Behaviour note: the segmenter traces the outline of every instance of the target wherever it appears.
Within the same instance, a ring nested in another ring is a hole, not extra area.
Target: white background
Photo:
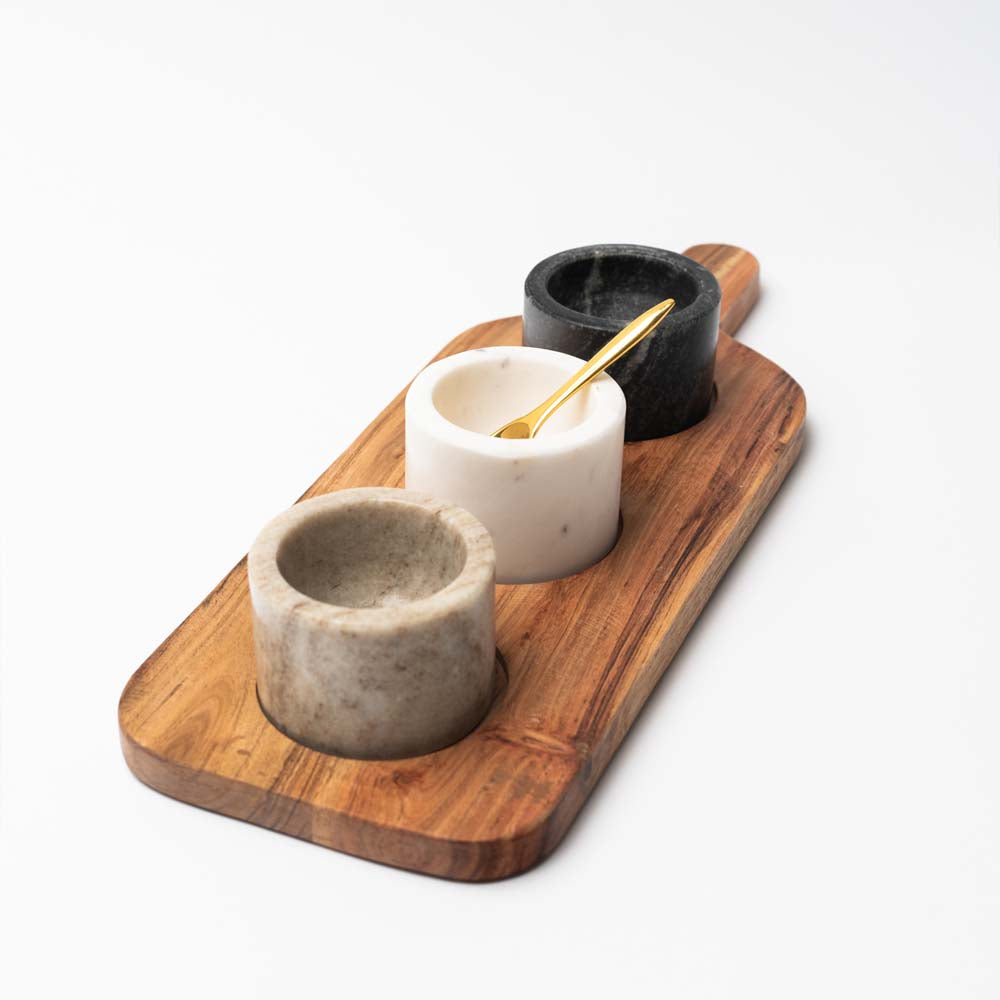
[[[998,279],[1000,275],[1000,12],[995,2],[547,3],[0,3],[0,425],[2,436],[2,680],[0,684],[0,991],[7,997],[589,996],[995,998],[1000,992],[1000,658],[996,644]],[[709,240],[744,245],[761,259],[765,295],[740,336],[797,377],[809,397],[808,440],[798,466],[723,583],[562,846],[535,872],[491,886],[451,884],[374,865],[174,802],[138,784],[120,759],[115,703],[131,672],[243,554],[261,524],[291,502],[446,341],[476,321],[520,312],[522,278],[537,260],[562,248],[607,240],[678,248]]]

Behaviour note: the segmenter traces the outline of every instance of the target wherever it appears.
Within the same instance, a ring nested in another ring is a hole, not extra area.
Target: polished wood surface
[[[519,873],[541,860],[558,844],[723,574],[778,488],[798,454],[805,413],[804,395],[794,380],[765,358],[730,339],[758,295],[758,269],[753,256],[735,247],[704,245],[687,251],[715,272],[724,290],[716,379],[718,399],[707,419],[675,437],[626,444],[622,494],[623,531],[615,549],[599,564],[573,577],[542,584],[497,587],[497,643],[508,676],[485,720],[472,734],[449,748],[418,758],[380,762],[341,759],[302,747],[271,727],[256,702],[246,561],[240,563],[131,677],[118,706],[121,740],[127,764],[142,781],[175,798],[362,857],[434,875],[485,881]],[[402,392],[304,495],[357,486],[404,485]],[[477,325],[452,341],[440,356],[487,345],[520,343],[520,319],[512,318]]]

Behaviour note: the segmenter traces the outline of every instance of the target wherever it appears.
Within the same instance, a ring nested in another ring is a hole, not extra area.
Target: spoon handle
[[[629,351],[654,330],[675,306],[675,299],[667,299],[646,311],[621,330],[568,380],[525,418],[532,426],[531,438],[536,436],[543,423],[563,404],[590,381]]]

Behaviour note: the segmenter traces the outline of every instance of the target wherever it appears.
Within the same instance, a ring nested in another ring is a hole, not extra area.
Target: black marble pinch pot
[[[623,244],[585,246],[555,254],[538,263],[526,278],[523,323],[523,343],[588,359],[628,322],[663,299],[673,297],[678,304],[653,333],[607,371],[623,389],[627,403],[625,440],[642,440],[666,436],[691,427],[707,414],[711,401],[721,298],[720,286],[711,271],[681,254],[651,247]]]

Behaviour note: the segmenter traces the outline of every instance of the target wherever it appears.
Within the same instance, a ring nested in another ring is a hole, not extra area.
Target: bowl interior
[[[444,418],[462,428],[486,435],[491,434],[506,423],[532,410],[564,383],[582,362],[567,367],[530,350],[509,352],[474,352],[478,355],[473,361],[442,376],[433,393],[433,405]],[[589,417],[597,407],[599,386],[588,385],[569,400],[542,426],[537,437],[551,437],[577,426]]]
[[[691,277],[668,262],[650,257],[620,254],[590,256],[562,264],[553,271],[547,282],[547,291],[555,301],[566,308],[582,314],[616,321],[623,325],[666,298],[674,298],[676,302],[675,313],[691,304],[697,296],[697,285]]]
[[[373,608],[397,606],[425,598],[448,586],[461,572],[466,562],[466,547],[460,532],[433,513],[413,504],[395,503],[363,503],[318,514],[289,534],[279,548],[277,559],[279,571],[291,586],[308,597],[332,605],[354,608]]]

